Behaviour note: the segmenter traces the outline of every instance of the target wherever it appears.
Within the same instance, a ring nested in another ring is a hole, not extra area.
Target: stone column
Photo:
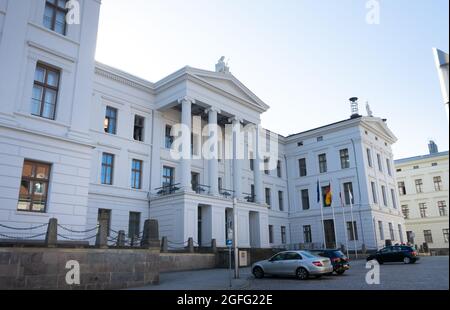
[[[255,197],[255,202],[261,204],[264,202],[263,193],[262,177],[260,163],[260,157],[259,153],[260,147],[260,138],[259,125],[255,125],[254,138],[254,170],[253,168],[254,173],[254,177]]]
[[[179,99],[179,102],[182,106],[182,113],[181,122],[183,126],[182,133],[182,144],[181,167],[181,188],[185,191],[192,191],[191,184],[191,139],[192,117],[191,111],[192,109],[192,105],[196,101],[188,97],[183,97],[185,98]]]
[[[208,110],[208,118],[209,126],[208,130],[210,142],[210,155],[208,163],[209,169],[209,178],[210,194],[216,196],[219,194],[218,187],[218,133],[219,135],[218,124],[217,122],[219,110],[213,107]]]
[[[241,175],[241,159],[242,150],[240,149],[241,145],[240,136],[241,138],[241,120],[236,117],[232,119],[233,133],[233,183],[234,197],[239,200],[241,197],[242,178]]]

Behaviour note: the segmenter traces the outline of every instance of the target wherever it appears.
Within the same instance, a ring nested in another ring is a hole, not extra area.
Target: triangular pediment
[[[220,73],[207,71],[198,69],[190,68],[190,74],[194,76],[202,81],[215,88],[240,99],[260,109],[265,110],[269,109],[269,106],[260,99],[235,77],[229,73]]]
[[[385,138],[389,139],[392,143],[397,141],[397,137],[394,134],[389,128],[384,120],[377,117],[364,117],[363,122],[364,123],[375,131],[385,136]]]

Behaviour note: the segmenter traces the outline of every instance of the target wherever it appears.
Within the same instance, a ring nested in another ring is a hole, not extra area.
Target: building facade
[[[432,141],[430,144],[430,154],[397,160],[395,164],[397,172],[398,190],[399,190],[401,207],[405,220],[408,242],[416,245],[420,248],[428,247],[428,249],[444,253],[448,253],[449,247],[449,218],[448,213],[449,193],[448,189],[449,183],[449,157],[448,152],[438,152],[437,147]]]
[[[66,15],[65,1],[36,0],[24,1],[0,0],[0,199],[0,233],[5,237],[14,233],[6,227],[33,227],[55,217],[61,225],[72,230],[74,238],[89,237],[89,233],[74,233],[95,227],[100,217],[108,217],[111,231],[125,230],[128,238],[138,235],[146,218],[159,220],[160,235],[168,238],[172,247],[182,247],[191,236],[197,246],[208,246],[213,238],[221,248],[235,232],[237,245],[242,248],[316,243],[330,247],[338,246],[379,248],[388,240],[405,242],[404,222],[399,205],[391,145],[397,140],[383,119],[354,112],[350,119],[286,137],[261,129],[261,115],[270,108],[235,77],[221,59],[213,71],[185,67],[154,84],[122,71],[94,61],[100,0],[80,0],[80,24],[68,24],[60,17]],[[330,190],[333,198],[325,206],[323,194]]]

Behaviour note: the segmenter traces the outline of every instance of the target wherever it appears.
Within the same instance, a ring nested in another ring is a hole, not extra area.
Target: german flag
[[[329,207],[330,206],[332,205],[332,197],[331,182],[327,188],[326,187],[325,196],[325,206]]]

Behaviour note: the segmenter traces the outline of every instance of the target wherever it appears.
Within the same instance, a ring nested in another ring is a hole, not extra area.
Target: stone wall
[[[151,284],[159,284],[159,248],[145,249],[95,249],[91,248],[83,249],[47,248],[12,248],[0,248],[0,289],[59,289],[63,290],[74,289],[118,289],[130,287],[138,287]],[[80,285],[70,286],[66,284],[66,274],[70,270],[66,268],[66,263],[71,260],[76,260],[80,266]]]
[[[192,253],[160,253],[159,270],[161,272],[166,272],[183,271],[190,270],[211,269],[216,267],[216,255],[211,253],[212,254],[202,253],[204,254]]]

